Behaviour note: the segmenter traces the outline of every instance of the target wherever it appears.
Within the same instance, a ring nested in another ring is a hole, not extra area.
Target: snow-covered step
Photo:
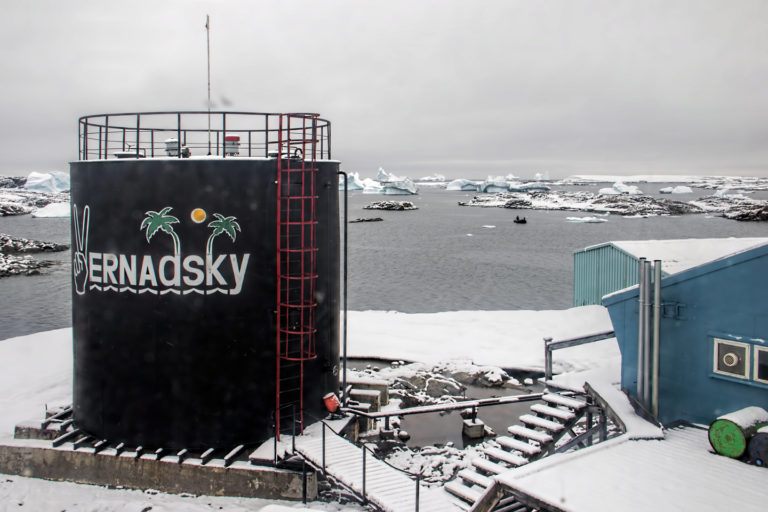
[[[527,425],[541,428],[554,433],[563,430],[564,426],[560,423],[536,416],[527,414],[523,415],[519,418],[521,422]]]
[[[475,484],[484,488],[486,488],[491,485],[492,481],[491,479],[476,472],[469,469],[463,469],[458,473],[458,477],[465,481]]]
[[[528,459],[525,458],[507,451],[495,448],[486,448],[482,450],[485,454],[491,458],[496,459],[509,464],[516,467],[521,466],[528,463]]]
[[[451,481],[445,485],[444,489],[450,493],[470,503],[475,503],[483,493],[481,491],[468,487],[457,481]]]
[[[586,402],[568,397],[556,394],[545,394],[542,398],[545,402],[562,406],[567,407],[574,410],[579,410],[587,406]]]
[[[553,437],[546,433],[534,430],[518,425],[514,425],[507,428],[510,434],[520,437],[533,440],[543,444],[544,443],[548,443],[553,441]]]
[[[492,474],[500,474],[505,472],[509,470],[509,468],[505,466],[495,463],[486,459],[481,458],[474,458],[471,462],[473,466],[487,473]]]
[[[521,440],[505,436],[496,437],[496,441],[505,448],[519,451],[529,456],[536,455],[542,451],[539,447]]]
[[[531,411],[532,411],[538,414],[554,418],[566,422],[571,420],[576,416],[570,411],[566,410],[556,407],[551,407],[546,405],[540,404],[535,404],[531,407]]]

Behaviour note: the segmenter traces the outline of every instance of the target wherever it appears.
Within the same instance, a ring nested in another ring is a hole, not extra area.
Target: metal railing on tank
[[[331,122],[311,113],[269,113],[225,111],[161,111],[155,112],[115,113],[82,116],[78,122],[78,160],[88,160],[157,158],[166,157],[180,158],[217,156],[222,158],[239,157],[298,157],[315,160],[331,159]],[[307,120],[311,120],[314,143],[300,148],[291,146],[290,141],[305,138]],[[311,146],[312,155],[306,153],[306,146]]]

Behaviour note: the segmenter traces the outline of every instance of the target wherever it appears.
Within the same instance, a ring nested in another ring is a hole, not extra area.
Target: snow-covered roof
[[[697,239],[651,240],[639,241],[615,241],[609,242],[618,248],[638,258],[644,257],[650,260],[662,260],[662,270],[668,275],[674,274],[694,267],[762,245],[768,244],[768,238],[699,238]]]
[[[500,475],[498,481],[525,494],[550,505],[556,510],[599,512],[621,510],[625,512],[655,510],[722,510],[725,502],[730,510],[762,510],[765,506],[766,469],[712,453],[710,449],[706,430],[693,427],[679,427],[667,430],[664,440],[630,440],[624,436],[575,452],[556,454]]]

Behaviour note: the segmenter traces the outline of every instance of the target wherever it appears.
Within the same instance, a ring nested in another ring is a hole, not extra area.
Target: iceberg
[[[70,203],[51,203],[44,207],[38,209],[32,212],[32,217],[45,218],[49,218],[58,217],[63,218],[70,217]]]
[[[642,191],[638,187],[634,185],[627,185],[620,181],[616,181],[611,188],[601,188],[598,192],[598,194],[603,195],[618,195],[622,194],[633,195],[641,195]]]
[[[509,185],[506,178],[502,176],[489,176],[480,186],[480,192],[485,193],[494,193],[507,192],[509,189]]]
[[[57,193],[69,191],[70,187],[70,179],[69,174],[59,171],[53,171],[46,173],[31,172],[27,178],[24,188],[29,191],[48,193]]]
[[[417,182],[432,183],[444,182],[448,180],[446,178],[444,175],[438,174],[437,173],[430,176],[428,176],[417,179]]]
[[[382,187],[382,194],[387,195],[414,195],[418,193],[418,189],[410,178],[406,178],[396,181],[381,183]]]
[[[674,187],[666,187],[659,190],[659,193],[664,194],[683,194],[692,193],[692,189],[687,186],[679,185]]]
[[[376,181],[378,181],[381,187],[380,193],[386,195],[414,195],[418,193],[418,189],[410,178],[406,177],[399,177],[386,171],[380,167],[378,171]],[[366,192],[370,194],[375,192]]]
[[[477,182],[465,179],[456,179],[447,184],[446,190],[453,191],[471,191],[478,192],[481,185]]]
[[[346,189],[351,191],[352,190],[362,190],[366,187],[363,182],[359,177],[359,173],[355,172],[347,173]],[[343,179],[339,184],[339,190],[345,190],[345,185]]]
[[[382,186],[379,182],[369,178],[367,178],[362,181],[363,189],[363,194],[380,194],[382,191]]]
[[[375,180],[381,183],[393,181],[399,181],[404,179],[386,171],[381,167],[379,167]]]
[[[546,192],[551,190],[551,187],[540,183],[525,183],[518,185],[510,185],[508,189],[511,192],[532,192],[537,191]]]

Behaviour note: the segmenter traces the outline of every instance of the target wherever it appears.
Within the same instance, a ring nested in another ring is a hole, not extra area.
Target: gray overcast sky
[[[655,173],[740,174],[768,176],[768,2],[764,0],[637,0],[377,1],[116,1],[6,0],[0,20],[2,63],[0,141],[0,173],[14,175],[36,170],[66,170],[77,151],[77,117],[88,113],[206,108],[205,14],[211,14],[212,94],[219,107],[237,110],[319,112],[333,123],[334,156],[342,160],[344,169],[372,176],[380,165],[392,172],[416,177],[438,172],[457,178],[513,173],[527,178],[544,169],[554,177],[577,173]]]

